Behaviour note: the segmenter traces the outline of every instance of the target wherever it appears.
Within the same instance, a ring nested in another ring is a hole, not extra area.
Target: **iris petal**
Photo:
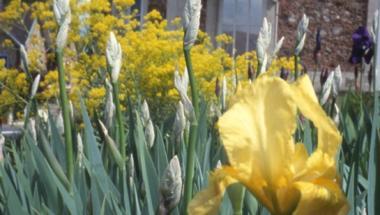
[[[220,201],[227,186],[235,182],[239,182],[246,186],[265,207],[273,214],[320,214],[345,214],[349,207],[339,185],[335,157],[341,142],[341,137],[334,123],[328,117],[320,106],[310,80],[307,76],[300,77],[292,86],[279,78],[262,75],[251,85],[239,89],[233,100],[229,110],[220,118],[218,125],[223,143],[231,166],[226,166],[212,174],[210,187],[199,193],[190,205],[189,210],[192,214],[204,214],[217,213]],[[318,131],[318,145],[316,150],[309,156],[303,144],[295,144],[292,137],[297,125],[296,120],[298,115],[297,110],[313,122]]]

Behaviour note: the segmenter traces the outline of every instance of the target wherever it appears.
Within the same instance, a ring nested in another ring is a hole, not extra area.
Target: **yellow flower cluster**
[[[164,111],[174,108],[178,95],[174,87],[174,70],[184,71],[185,64],[183,54],[183,33],[179,18],[173,21],[169,26],[175,26],[175,30],[168,30],[168,21],[162,18],[159,12],[153,11],[146,15],[142,26],[135,17],[137,12],[133,11],[129,14],[122,12],[134,4],[133,0],[121,0],[113,1],[113,6],[106,0],[91,1],[91,3],[80,3],[75,0],[70,1],[72,12],[72,20],[69,33],[69,42],[65,51],[65,67],[70,98],[77,108],[79,104],[79,96],[85,97],[89,111],[104,107],[105,81],[108,77],[105,54],[106,44],[110,31],[114,31],[122,47],[123,55],[123,64],[119,79],[121,84],[121,103],[126,104],[125,100],[130,96],[134,99],[138,95],[146,99],[154,111]],[[207,34],[199,32],[198,41],[192,50],[192,59],[195,74],[203,96],[211,101],[216,99],[214,92],[216,79],[225,76],[230,80],[237,73],[239,79],[247,79],[247,70],[249,60],[255,68],[257,64],[255,52],[250,52],[236,57],[234,65],[233,60],[223,47],[232,41],[231,37],[224,35],[220,35],[216,38],[221,48],[214,48]],[[57,27],[52,9],[53,0],[41,1],[35,1],[29,5],[22,3],[18,0],[12,0],[11,4],[4,11],[0,12],[0,16],[13,22],[20,21],[22,13],[9,14],[16,5],[22,4],[27,9],[31,11],[32,17],[38,19],[42,29],[45,33],[43,39],[49,41],[49,47],[45,47],[46,50],[54,50]],[[58,94],[57,73],[54,65],[55,59],[55,52],[46,52],[46,60],[50,63],[42,79],[37,97],[41,103],[56,100]],[[278,72],[281,67],[292,68],[292,61],[285,58],[275,59],[269,71]],[[39,67],[38,52],[29,49],[31,66],[36,71]],[[30,82],[7,82],[11,85],[22,85],[22,87],[29,88]],[[19,92],[21,97],[27,98],[27,94]],[[0,73],[4,73],[4,68],[0,66]],[[0,110],[8,108],[3,105]]]
[[[21,96],[27,96],[29,88],[29,84],[27,82],[25,73],[20,72],[15,69],[6,69],[4,66],[5,62],[2,60],[0,60],[0,116],[5,116],[10,107],[14,107],[20,109],[25,108],[25,102],[24,104]]]

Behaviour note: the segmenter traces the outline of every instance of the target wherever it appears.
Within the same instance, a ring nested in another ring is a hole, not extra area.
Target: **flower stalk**
[[[199,115],[199,101],[197,84],[195,78],[192,66],[191,55],[191,49],[195,42],[197,37],[200,21],[200,15],[202,6],[200,0],[187,0],[185,4],[184,12],[183,16],[184,38],[183,42],[186,65],[191,87],[192,101],[195,119],[191,120],[190,131],[190,135],[187,153],[186,174],[185,182],[184,201],[184,212],[186,213],[188,203],[189,203],[192,198],[193,190],[193,182],[195,162],[195,151],[197,140],[198,126],[197,122]]]
[[[192,96],[192,101],[194,109],[195,115],[195,120],[192,121],[190,127],[190,137],[188,146],[187,159],[186,171],[185,188],[185,203],[184,207],[186,211],[186,209],[188,204],[192,198],[193,182],[195,162],[195,148],[197,142],[198,128],[197,120],[199,115],[199,107],[198,105],[199,101],[197,85],[193,71],[191,57],[190,52],[191,48],[184,48],[184,52],[186,64],[189,77]]]
[[[56,57],[58,65],[59,86],[60,94],[61,108],[62,108],[64,127],[64,133],[66,146],[66,150],[67,172],[67,177],[70,183],[71,184],[73,180],[74,162],[73,157],[73,152],[72,133],[70,117],[70,111],[69,107],[67,94],[66,89],[65,72],[63,62],[63,49],[57,49],[56,52]]]
[[[60,95],[61,107],[63,114],[64,128],[64,132],[66,147],[67,176],[71,187],[73,180],[74,167],[72,134],[70,112],[68,99],[66,89],[65,73],[64,64],[63,60],[64,48],[67,42],[67,38],[70,24],[71,20],[71,12],[69,2],[68,0],[55,0],[53,7],[56,20],[59,26],[58,32],[56,40],[56,59],[58,67],[58,75],[59,87]]]

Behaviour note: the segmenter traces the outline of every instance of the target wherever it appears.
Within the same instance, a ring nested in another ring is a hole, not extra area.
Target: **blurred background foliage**
[[[106,75],[106,66],[105,47],[109,32],[114,31],[122,47],[123,53],[123,65],[120,77],[121,89],[120,101],[125,106],[128,95],[135,101],[135,95],[139,95],[147,100],[151,107],[153,118],[158,119],[173,110],[179,94],[174,90],[173,76],[175,69],[183,73],[185,64],[182,52],[182,43],[183,33],[180,18],[170,23],[162,17],[159,12],[153,10],[145,16],[144,23],[139,23],[136,10],[125,13],[134,4],[133,0],[113,1],[113,8],[107,0],[99,0],[89,3],[73,0],[71,4],[72,12],[72,20],[69,36],[69,45],[66,49],[65,65],[68,77],[69,96],[75,107],[79,108],[79,95],[85,98],[91,116],[94,110],[104,105],[106,90],[104,86]],[[42,1],[30,1],[12,0],[0,15],[2,29],[9,29],[16,23],[22,24],[26,15],[37,21],[42,37],[32,37],[32,43],[41,45],[27,49],[30,73],[35,77],[39,72],[42,76],[42,80],[37,97],[40,104],[56,103],[58,94],[58,78],[54,53],[57,26],[52,8],[52,0]],[[225,50],[226,45],[232,42],[232,38],[226,35],[217,35],[218,47],[213,46],[207,34],[200,32],[198,36],[198,42],[192,50],[195,74],[201,89],[201,95],[211,101],[216,101],[215,88],[217,81],[226,77],[229,83],[235,82],[240,79],[246,79],[249,65],[256,72],[257,59],[254,51],[233,57]],[[5,116],[10,109],[16,114],[21,115],[31,84],[28,80],[22,68],[8,69],[0,62],[0,80],[3,84],[0,94],[0,116]],[[269,71],[275,74],[282,67],[293,72],[294,59],[286,57],[280,57],[273,61]],[[11,40],[6,38],[0,46],[5,47],[19,47]]]

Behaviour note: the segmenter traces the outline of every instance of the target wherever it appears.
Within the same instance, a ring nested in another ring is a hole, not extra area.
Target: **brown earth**
[[[341,65],[343,71],[354,71],[353,67],[348,61],[351,53],[352,41],[351,36],[358,26],[366,26],[367,14],[367,8],[368,0],[280,0],[278,37],[284,36],[286,37],[281,54],[285,55],[293,52],[295,44],[295,37],[298,22],[304,13],[310,17],[309,31],[304,50],[302,54],[302,61],[309,70],[313,71],[317,68],[313,58],[313,53],[316,43],[315,38],[318,27],[321,27],[322,44],[322,48],[320,61],[322,66],[332,68],[339,64]]]

